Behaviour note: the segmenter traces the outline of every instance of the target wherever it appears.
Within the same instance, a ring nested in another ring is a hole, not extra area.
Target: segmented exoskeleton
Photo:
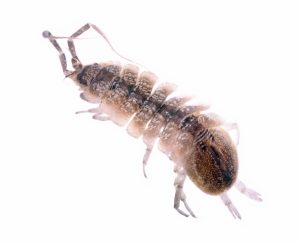
[[[87,102],[100,104],[95,108],[80,112],[89,112],[94,113],[93,118],[99,120],[110,120],[122,127],[127,125],[127,130],[130,135],[136,138],[142,137],[146,146],[146,150],[143,161],[144,174],[146,177],[145,167],[157,138],[159,149],[164,153],[174,162],[177,175],[174,185],[176,190],[174,201],[174,208],[183,215],[196,217],[188,205],[183,190],[183,186],[186,175],[204,192],[214,195],[219,195],[234,217],[241,218],[239,214],[226,193],[231,186],[235,184],[240,191],[251,198],[260,201],[260,194],[246,187],[241,181],[237,180],[238,164],[238,158],[236,146],[227,131],[234,129],[238,131],[236,124],[226,123],[214,113],[204,112],[208,107],[204,105],[185,105],[192,98],[185,96],[168,98],[176,89],[175,84],[165,83],[156,84],[158,78],[152,72],[146,71],[140,72],[137,65],[130,64],[122,65],[118,63],[110,62],[96,63],[89,65],[83,65],[77,56],[73,40],[91,27],[101,35],[119,56],[101,30],[93,24],[86,24],[67,39],[72,59],[73,71],[68,70],[66,58],[64,53],[56,40],[61,37],[55,37],[48,31],[43,31],[43,36],[49,39],[53,46],[58,50],[61,64],[65,76],[72,79],[82,90],[80,97]],[[182,200],[189,215],[179,208]]]

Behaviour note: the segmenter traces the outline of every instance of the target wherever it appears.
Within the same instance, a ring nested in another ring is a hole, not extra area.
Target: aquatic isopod
[[[169,97],[176,89],[175,85],[168,83],[157,83],[158,78],[152,72],[146,71],[141,72],[139,66],[132,64],[121,65],[117,62],[105,62],[83,65],[77,56],[73,40],[89,29],[92,28],[105,39],[115,53],[122,57],[114,49],[102,31],[95,25],[88,23],[81,28],[68,38],[68,45],[71,56],[72,65],[74,70],[68,70],[66,57],[56,40],[64,37],[55,37],[48,31],[43,31],[43,36],[49,40],[59,53],[60,62],[65,76],[73,80],[80,88],[81,92],[80,97],[87,102],[99,104],[96,108],[78,112],[88,112],[93,113],[93,118],[99,120],[110,120],[120,126],[127,126],[127,130],[130,135],[136,138],[142,137],[146,147],[146,151],[143,160],[144,175],[146,176],[145,167],[155,143],[158,142],[158,148],[174,162],[176,176],[174,184],[175,188],[174,208],[181,214],[185,216],[195,216],[187,203],[183,188],[184,182],[187,175],[195,185],[205,193],[213,195],[219,195],[222,200],[234,217],[241,218],[239,213],[228,196],[227,191],[234,185],[242,193],[254,200],[261,201],[260,194],[248,188],[237,178],[238,170],[238,157],[236,145],[227,131],[234,129],[238,132],[237,124],[227,123],[215,114],[205,111],[209,108],[204,105],[186,105],[191,98],[183,96],[179,97],[175,96]],[[184,212],[179,206],[182,201],[188,213]]]

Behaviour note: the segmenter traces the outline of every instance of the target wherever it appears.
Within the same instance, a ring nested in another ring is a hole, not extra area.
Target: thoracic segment
[[[147,158],[158,138],[158,148],[179,166],[184,167],[186,172],[195,184],[204,191],[211,194],[219,194],[227,190],[235,181],[238,167],[236,150],[228,134],[220,126],[223,122],[210,113],[200,113],[208,107],[201,105],[185,105],[192,98],[187,96],[167,98],[177,89],[175,85],[168,83],[161,83],[154,88],[158,78],[151,72],[139,72],[139,68],[130,64],[123,66],[117,63],[102,63],[85,66],[74,79],[81,84],[83,91],[83,97],[90,101],[100,100],[99,113],[107,114],[110,119],[121,127],[127,124],[127,130],[130,135],[137,138],[143,135],[143,140],[147,147]]]
[[[147,146],[152,147],[156,139],[159,138],[159,147],[161,151],[175,158],[179,159],[179,154],[177,150],[182,151],[181,156],[185,154],[182,150],[187,149],[187,142],[192,143],[191,134],[196,131],[193,129],[189,131],[190,136],[184,131],[189,127],[191,128],[196,121],[197,124],[197,117],[193,116],[194,121],[189,124],[185,119],[188,115],[203,111],[206,107],[201,105],[195,106],[187,106],[184,104],[192,98],[190,97],[174,97],[167,100],[168,96],[176,90],[176,85],[168,83],[162,83],[153,88],[157,81],[156,75],[150,72],[143,72],[139,73],[139,69],[136,65],[129,64],[122,66],[118,63],[96,63],[94,64],[85,66],[76,78],[84,91],[82,96],[87,97],[93,97],[100,100],[100,110],[109,116],[111,120],[120,126],[128,124],[127,130],[130,135],[137,138],[143,135],[143,139]],[[187,124],[182,125],[183,121]]]

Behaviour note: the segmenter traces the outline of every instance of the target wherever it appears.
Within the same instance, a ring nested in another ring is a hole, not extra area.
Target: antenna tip
[[[42,36],[45,38],[49,38],[53,35],[48,31],[43,31]]]

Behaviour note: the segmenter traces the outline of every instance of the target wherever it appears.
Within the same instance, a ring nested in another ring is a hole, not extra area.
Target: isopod
[[[258,201],[262,200],[260,194],[246,187],[244,183],[237,179],[238,169],[238,157],[236,145],[229,134],[229,130],[236,130],[238,136],[238,128],[236,124],[226,122],[214,113],[208,112],[206,105],[188,105],[187,102],[192,98],[187,96],[170,96],[176,89],[176,85],[169,83],[157,83],[158,79],[156,75],[149,71],[140,71],[139,66],[132,63],[122,65],[117,62],[105,62],[83,65],[76,54],[74,40],[83,33],[91,28],[102,36],[116,54],[121,55],[117,53],[103,32],[95,24],[88,23],[82,27],[68,38],[68,44],[73,70],[68,70],[66,57],[57,41],[60,37],[55,37],[48,31],[43,31],[43,36],[48,39],[59,53],[60,62],[65,76],[73,80],[80,88],[81,92],[80,97],[84,100],[98,105],[98,107],[76,113],[87,112],[93,113],[93,118],[100,121],[110,120],[120,126],[127,126],[127,132],[133,137],[137,138],[141,137],[146,146],[146,151],[143,158],[143,170],[146,177],[145,168],[154,145],[157,141],[159,150],[165,154],[174,162],[176,177],[174,183],[175,188],[174,207],[179,213],[185,216],[196,216],[187,203],[183,187],[187,175],[201,191],[211,195],[218,195],[234,217],[241,219],[240,214],[230,199],[227,192],[234,185],[242,193],[250,198]],[[182,201],[187,211],[183,211],[179,206]]]

